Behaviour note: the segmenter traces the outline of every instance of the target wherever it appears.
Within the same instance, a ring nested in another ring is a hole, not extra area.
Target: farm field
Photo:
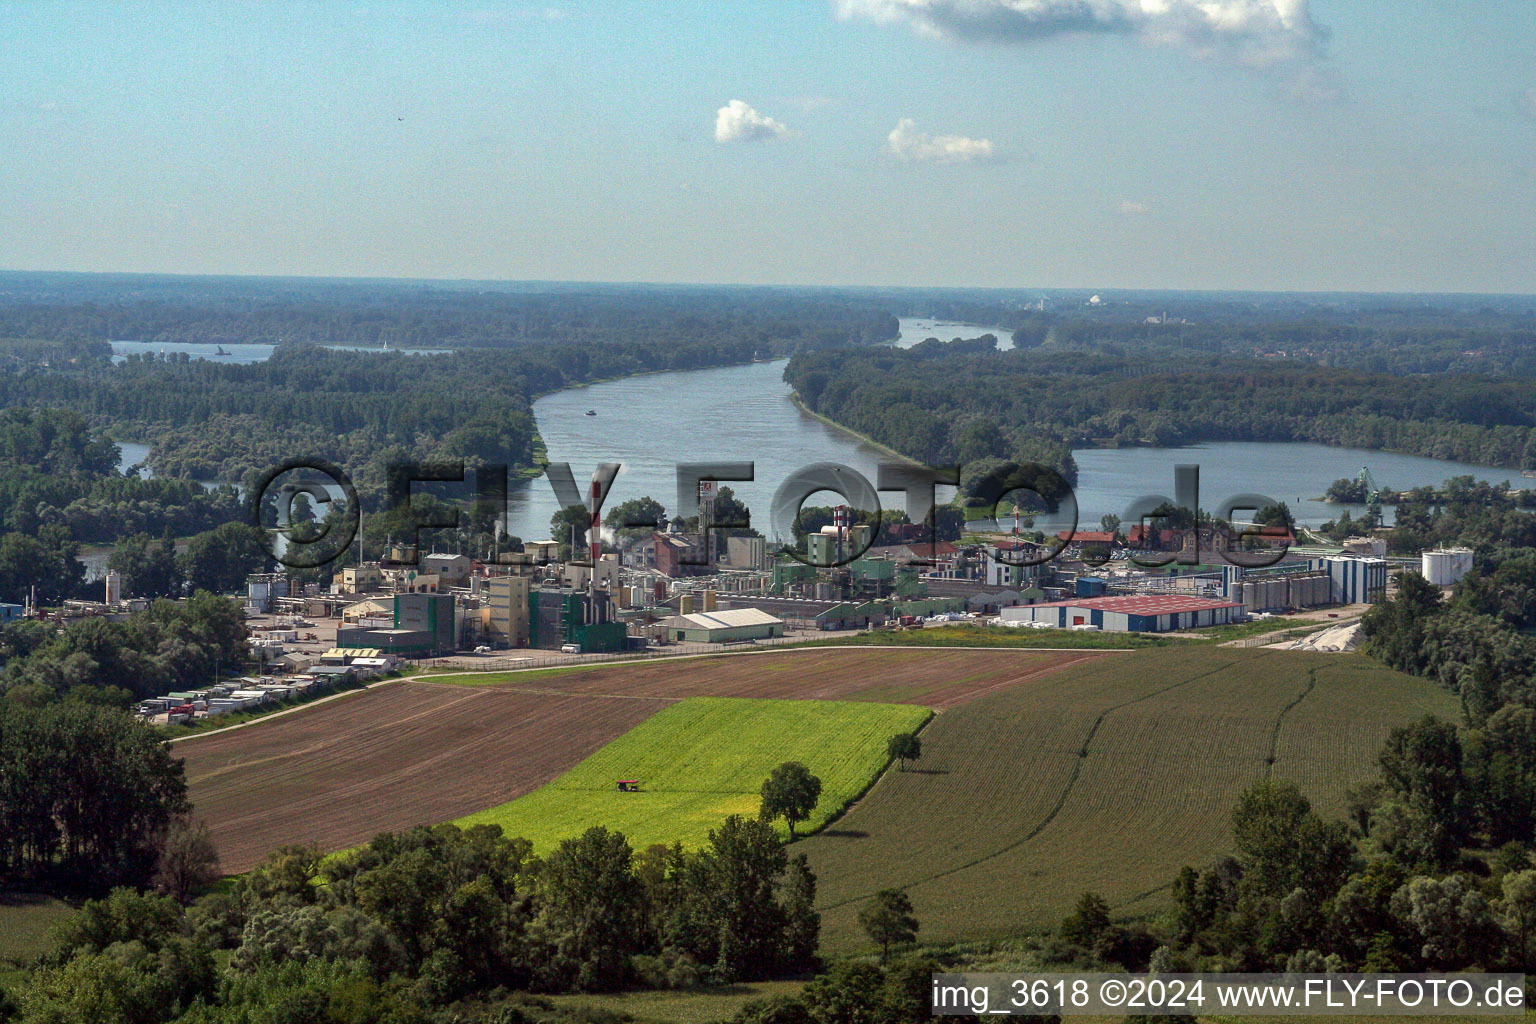
[[[509,802],[546,784],[651,715],[684,698],[699,696],[860,700],[944,708],[1017,686],[1033,686],[1062,669],[1116,656],[1073,652],[858,650],[814,649],[541,672],[429,677],[390,684],[245,727],[183,738],[172,749],[185,759],[191,801],[213,830],[225,872],[247,871],[278,846],[306,841],[334,850],[363,843],[380,831],[446,821]]]
[[[198,814],[209,823],[226,873],[248,870],[281,844],[312,842],[329,851],[356,845],[383,831],[448,820],[533,790],[667,704],[666,700],[536,695],[490,689],[476,690],[400,683],[248,728],[184,740],[173,748],[185,761],[190,797]]]
[[[642,663],[511,672],[424,676],[433,684],[527,688],[541,692],[608,694],[678,698],[693,696],[774,697],[803,699],[858,700],[921,704],[938,709],[954,706],[990,692],[1099,657],[1122,657],[1126,655],[1071,651],[847,649],[819,647],[780,651],[679,659],[660,659]]]
[[[893,734],[918,730],[932,714],[925,708],[902,704],[698,697],[671,705],[605,746],[558,779],[514,801],[460,819],[460,825],[495,823],[507,834],[532,839],[536,852],[547,853],[560,841],[600,824],[624,834],[635,849],[676,842],[691,848],[704,844],[709,830],[730,814],[755,815],[759,809],[761,784],[774,767],[786,761],[800,761],[822,781],[822,795],[811,818],[798,827],[803,834],[817,829],[865,790],[887,762],[886,741]],[[640,792],[619,792],[615,782],[621,779],[639,779]]]
[[[920,770],[888,773],[846,817],[802,845],[819,877],[824,949],[836,953],[865,945],[855,919],[859,906],[881,887],[900,886],[911,896],[925,940],[940,941],[1054,927],[1083,890],[1099,891],[1122,915],[1154,912],[1179,866],[1205,863],[1229,848],[1228,816],[1238,791],[1267,773],[1297,782],[1323,814],[1340,814],[1344,789],[1373,775],[1376,754],[1389,729],[1429,712],[1451,718],[1460,713],[1454,697],[1422,680],[1391,672],[1359,656],[1208,647],[1159,649],[1096,661],[1073,672],[993,694],[939,716],[924,732]]]

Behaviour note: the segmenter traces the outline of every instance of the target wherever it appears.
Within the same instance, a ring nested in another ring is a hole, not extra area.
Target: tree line
[[[1303,441],[1402,452],[1513,468],[1536,467],[1536,420],[1525,381],[1477,375],[1403,376],[1311,367],[1271,361],[1217,357],[1191,370],[1188,358],[1021,352],[949,354],[939,345],[933,351],[868,349],[850,353],[803,353],[791,359],[784,376],[808,408],[934,467],[989,458],[1033,461],[1062,468],[1061,449],[1099,445],[1184,445],[1204,441]]]
[[[662,988],[747,980],[804,970],[814,965],[820,921],[814,911],[815,881],[802,856],[790,857],[769,823],[731,816],[695,852],[661,845],[636,852],[622,835],[599,827],[563,842],[544,857],[534,856],[527,840],[507,838],[498,826],[435,826],[379,835],[359,850],[328,857],[309,847],[284,846],[226,890],[202,896],[189,910],[172,898],[122,889],[89,904],[58,931],[53,948],[14,995],[19,1021],[90,1020],[105,1024],[155,1024],[159,1022],[358,1021],[427,1022],[451,1006],[462,1020],[508,1020],[474,1011],[508,1001],[507,993],[609,990],[634,985]]]

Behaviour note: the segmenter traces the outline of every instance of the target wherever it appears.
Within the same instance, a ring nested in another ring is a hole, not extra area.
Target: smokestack
[[[596,592],[596,570],[599,563],[601,542],[600,531],[600,482],[594,478],[591,487],[591,522],[589,539],[592,568],[589,583],[589,590],[594,599]]]

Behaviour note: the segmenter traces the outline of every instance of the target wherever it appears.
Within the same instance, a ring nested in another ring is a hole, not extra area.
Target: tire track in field
[[[1307,670],[1307,680],[1305,685],[1293,700],[1286,704],[1278,714],[1272,730],[1264,774],[1265,779],[1272,778],[1273,768],[1277,758],[1278,742],[1287,715],[1312,693],[1317,683],[1317,675],[1322,666],[1315,666]]]
[[[1080,775],[1083,762],[1088,757],[1092,742],[1107,717],[1114,712],[1230,669],[1237,662],[1234,660],[1164,687],[1110,706],[1099,713],[1089,728],[1079,749],[1077,760],[1056,802],[1043,818],[1024,836],[962,864],[948,868],[894,887],[903,891],[965,871],[1003,855],[1033,840],[1055,820],[1069,799]],[[871,891],[817,907],[822,911],[835,909],[868,899],[875,894]],[[1259,656],[1269,658],[1269,652]]]
[[[1299,693],[1279,711],[1272,730],[1264,775],[1266,779],[1271,778],[1274,765],[1277,759],[1278,740],[1288,714],[1312,693],[1316,686],[1318,673],[1323,668],[1320,666],[1307,669],[1307,681]],[[1114,910],[1122,910],[1171,888],[1173,883],[1169,882],[1133,895],[1110,906]]]

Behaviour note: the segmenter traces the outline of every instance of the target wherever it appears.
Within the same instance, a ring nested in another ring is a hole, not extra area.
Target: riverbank
[[[791,391],[789,400],[798,410],[818,421],[892,457],[912,465],[921,465],[917,461],[870,437],[812,410],[801,401],[797,393]]]

